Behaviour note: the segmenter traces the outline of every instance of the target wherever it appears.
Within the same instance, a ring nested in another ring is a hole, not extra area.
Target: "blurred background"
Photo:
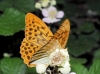
[[[46,23],[50,28],[53,33],[56,31],[61,24],[66,18],[69,19],[71,27],[71,29],[67,45],[70,57],[71,60],[69,61],[72,63],[78,63],[82,64],[86,67],[88,68],[92,65],[93,61],[100,59],[100,0],[56,0],[55,8],[59,11],[63,11],[64,12],[64,16],[61,20],[61,21],[56,22],[52,23]],[[35,7],[35,4],[40,0],[4,0],[0,0],[0,57],[1,61],[4,57],[14,57],[21,58],[20,51],[20,46],[22,41],[25,36],[24,37],[25,21],[25,15],[29,12],[31,12],[36,15],[41,19],[44,17],[41,11],[41,9]]]

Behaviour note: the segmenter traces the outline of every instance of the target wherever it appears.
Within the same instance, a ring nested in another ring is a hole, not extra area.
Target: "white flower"
[[[47,9],[42,9],[42,13],[44,17],[42,20],[47,23],[52,23],[60,21],[61,17],[62,19],[64,15],[64,12],[62,11],[57,11],[57,9],[53,6],[51,6]]]
[[[70,66],[70,64],[68,60],[67,59],[63,66],[64,67]]]
[[[72,73],[68,73],[71,74],[77,74],[74,72],[70,72]]]
[[[70,65],[68,60],[67,59],[63,67],[58,69],[60,70],[59,71],[63,74],[69,74],[71,70]]]
[[[71,70],[70,66],[66,66],[68,67],[60,68],[59,67],[59,71],[63,74],[68,74]]]
[[[68,60],[67,59],[63,67],[58,69],[60,70],[59,71],[63,74],[69,74],[71,70],[70,65]]]
[[[45,66],[47,65],[42,64],[38,64],[36,67],[37,74],[38,73],[40,74],[45,73],[47,67]]]
[[[45,73],[46,74],[46,68],[47,68],[47,66],[51,65],[50,66],[53,66],[54,67],[54,66],[57,66],[61,68],[58,68],[58,71],[60,71],[62,74],[70,74],[71,68],[70,67],[69,61],[70,59],[69,59],[69,55],[67,49],[57,49],[53,52],[50,54],[50,56],[46,58],[42,58],[34,62],[33,62],[37,64],[37,66],[36,66],[36,71],[37,71],[37,73],[42,74],[42,73]],[[47,58],[48,58],[48,59]],[[47,60],[46,60],[47,59]]]
[[[70,63],[67,64],[66,61],[69,61],[69,56],[67,50],[68,49],[59,49],[61,50],[57,49],[56,49],[54,53],[53,51],[50,55],[50,65],[55,66],[55,65],[58,66],[64,66],[69,64]]]
[[[56,49],[54,53],[53,51],[50,55],[50,65],[53,66],[61,66],[61,68],[59,68],[59,70],[62,74],[66,74],[70,73],[71,70],[69,62],[69,55],[67,49]]]

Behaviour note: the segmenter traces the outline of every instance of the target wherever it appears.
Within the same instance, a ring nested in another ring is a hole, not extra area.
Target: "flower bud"
[[[41,9],[41,3],[37,2],[35,5],[35,8]]]
[[[45,72],[46,70],[46,66],[43,64],[39,64],[36,66],[36,70],[38,74],[39,72],[41,74]]]
[[[51,5],[56,5],[56,1],[54,0],[52,0],[51,3]]]

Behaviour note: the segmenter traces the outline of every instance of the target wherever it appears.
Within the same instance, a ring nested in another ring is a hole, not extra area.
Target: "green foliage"
[[[97,1],[93,0],[88,0],[87,2],[89,9],[99,14],[100,14],[100,8],[99,10],[100,4],[99,5],[100,1],[100,0],[95,0]]]
[[[89,35],[91,36],[84,35],[80,35],[78,39],[74,39],[76,38],[72,35],[70,35],[69,40],[67,45],[68,47],[69,52],[73,55],[75,56],[79,56],[89,51],[94,47],[98,46],[96,39],[97,38],[93,38],[93,36]],[[98,36],[98,35],[97,34],[97,36]]]
[[[88,61],[84,58],[78,58],[70,57],[70,63],[73,64],[84,64]]]
[[[87,68],[86,69],[83,65],[79,64],[75,64],[71,66],[72,72],[75,72],[77,74],[87,74],[88,71]]]
[[[68,3],[67,0],[66,1],[60,0],[56,2],[58,3],[56,4],[63,5],[63,7],[60,7],[58,6],[59,9],[64,11],[66,18],[64,19],[69,18],[69,20],[71,16],[72,17],[78,14],[78,15],[82,15],[86,14],[86,11],[79,10],[77,6],[77,4],[70,3],[70,0]]]
[[[78,35],[76,36],[72,34],[69,35],[69,38],[67,46],[70,53],[75,56],[79,56],[86,53],[87,52],[91,51],[92,49],[93,48],[98,46],[98,42],[97,42],[99,39],[99,33],[94,27],[94,25],[88,22],[87,24],[87,22],[81,25],[77,28],[72,29],[72,32],[76,33]],[[85,33],[87,34],[84,34]]]
[[[71,66],[72,72],[76,72],[76,74],[96,74],[100,73],[100,69],[99,71],[100,65],[100,60],[98,60],[94,61],[94,62],[90,68],[89,70],[81,64],[77,64],[76,62],[76,64],[72,64]]]
[[[27,68],[27,67],[23,62],[21,59],[17,58],[3,58],[0,62],[0,74],[36,74],[36,70],[35,67],[31,68]],[[77,62],[73,60],[73,61],[77,63],[71,63],[71,72],[76,72],[76,74],[98,74],[100,72],[99,67],[100,69],[100,60],[97,60],[93,62],[92,67],[91,65],[89,70],[84,66],[80,63]]]
[[[34,3],[35,5],[35,0],[1,0],[0,3],[0,9],[1,11],[5,11],[5,9],[10,8],[14,8],[24,12],[29,12],[35,10]]]
[[[58,4],[63,4],[64,8],[61,9],[64,10],[65,15],[67,15],[66,18],[74,15],[76,13],[74,11],[76,6],[72,4],[67,3],[62,0],[57,1]],[[73,12],[75,13],[72,13]]]
[[[96,52],[95,50],[93,61],[98,60],[100,59],[100,50],[99,48]]]
[[[7,36],[12,35],[21,30],[24,30],[25,23],[24,22],[25,18],[25,14],[24,13],[12,8],[8,8],[10,9],[6,9],[4,13],[4,15],[3,13],[0,17],[0,35],[2,35]]]
[[[17,58],[3,58],[1,61],[0,67],[2,72],[2,74],[25,74],[26,73],[26,69],[27,67],[26,66],[21,59]]]
[[[78,29],[76,28],[72,30],[78,34],[81,34],[81,32],[90,33],[94,31],[95,30],[96,30],[93,23],[89,22],[85,22],[79,26],[78,25]]]
[[[96,60],[96,62],[95,60],[93,64],[90,68],[88,74],[96,74],[100,73],[100,60]]]
[[[37,74],[36,69],[35,67],[31,68],[28,67],[27,70],[26,74]]]

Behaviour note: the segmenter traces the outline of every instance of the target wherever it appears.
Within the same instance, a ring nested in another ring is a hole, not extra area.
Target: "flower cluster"
[[[63,11],[59,11],[56,9],[57,8],[53,6],[56,5],[56,0],[38,0],[40,1],[36,2],[35,6],[36,8],[41,10],[42,14],[44,17],[42,20],[47,23],[49,24],[50,23],[54,23],[60,21],[61,17],[62,19],[64,15],[64,12]]]
[[[48,64],[49,65],[39,64],[36,66],[37,73],[41,74],[42,73],[49,74],[47,73],[52,74],[54,74],[52,70],[56,70],[57,73],[60,74],[60,73],[65,74],[77,74],[73,72],[70,73],[71,70],[69,61],[70,59],[69,60],[69,55],[67,49],[56,49],[55,51],[51,53],[49,57],[50,60]],[[52,67],[54,69],[49,69]]]
[[[50,6],[55,5],[56,5],[56,0],[39,0],[37,3],[36,1],[35,8],[40,9],[48,7],[50,4]]]

